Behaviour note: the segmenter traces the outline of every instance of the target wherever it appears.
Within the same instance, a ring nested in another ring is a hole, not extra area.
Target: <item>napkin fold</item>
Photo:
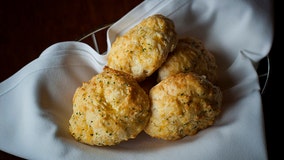
[[[110,27],[107,33],[108,51],[116,37],[124,33],[144,18],[156,13],[164,14],[175,22],[177,32],[179,36],[194,36],[202,40],[208,49],[212,51],[216,58],[219,68],[219,84],[222,90],[224,97],[222,114],[213,126],[201,131],[197,135],[185,137],[184,139],[172,142],[151,138],[142,132],[137,138],[112,147],[100,147],[85,145],[74,140],[68,131],[68,121],[72,113],[72,98],[76,88],[96,74],[102,71],[102,64],[106,64],[107,51],[102,56],[89,46],[81,42],[72,41],[60,42],[52,45],[42,52],[41,55],[6,80],[0,83],[0,149],[11,154],[27,159],[66,159],[70,160],[85,159],[174,159],[190,159],[201,160],[208,159],[212,160],[229,159],[267,159],[266,147],[260,88],[256,71],[257,63],[269,53],[272,44],[273,32],[271,9],[271,2],[267,0],[242,0],[238,1],[228,0],[221,1],[213,0],[209,1],[203,0],[182,0],[178,1],[170,0],[166,1],[160,0],[145,0]]]

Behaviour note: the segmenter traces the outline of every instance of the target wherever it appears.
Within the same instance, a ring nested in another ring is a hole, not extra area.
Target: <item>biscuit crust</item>
[[[172,20],[162,15],[157,14],[148,17],[144,19],[138,24],[132,28],[122,36],[117,37],[113,43],[111,48],[108,54],[107,65],[108,66],[114,69],[122,71],[132,75],[137,81],[141,81],[148,77],[159,68],[166,59],[169,52],[173,51],[176,46],[177,42],[177,34],[175,30],[175,26]]]
[[[169,77],[159,83],[150,90],[151,110],[152,114],[148,123],[144,130],[149,135],[152,137],[168,140],[177,140],[187,136],[195,135],[197,133],[201,130],[206,128],[214,124],[216,117],[221,113],[222,94],[220,89],[202,76],[201,76],[191,72],[187,73],[179,73]]]
[[[125,73],[111,69],[112,68],[105,67],[103,71],[95,76],[87,82],[85,82],[75,91],[73,99],[73,113],[70,118],[69,123],[69,130],[71,134],[77,141],[91,145],[104,146],[110,146],[134,138],[143,130],[149,119],[150,105],[149,97],[133,78],[133,77]]]
[[[162,80],[171,75],[182,72],[186,73],[187,72],[194,72],[198,74],[203,75],[210,81],[214,83],[217,81],[217,66],[214,55],[208,50],[206,49],[204,45],[200,40],[193,37],[187,37],[179,39],[178,43],[174,51],[168,55],[168,57],[165,63],[159,68],[158,72],[158,76],[157,80],[158,82]]]

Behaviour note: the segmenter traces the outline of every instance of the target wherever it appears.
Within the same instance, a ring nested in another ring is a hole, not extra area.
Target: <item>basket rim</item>
[[[271,65],[271,61],[269,55],[270,54],[268,54],[260,60],[256,69],[256,71],[258,75],[259,82],[264,79],[264,82],[261,84],[260,82],[260,91],[261,95],[263,95],[267,87],[268,81],[270,77]],[[114,23],[109,23],[107,24],[101,25],[97,27],[92,31],[86,34],[77,40],[77,41],[81,42],[86,39],[90,37],[92,37],[92,38],[95,48],[96,51],[99,52],[99,47],[96,40],[95,34],[105,29],[107,29]],[[265,73],[260,73],[261,71],[260,72],[261,65],[266,65],[266,71],[263,72]]]

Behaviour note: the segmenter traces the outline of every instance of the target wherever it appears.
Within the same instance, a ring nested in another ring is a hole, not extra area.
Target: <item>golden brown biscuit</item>
[[[182,72],[194,72],[198,74],[206,76],[207,79],[212,82],[215,83],[217,79],[217,64],[216,64],[214,55],[205,48],[203,43],[199,40],[195,38],[191,37],[187,37],[185,38],[179,39],[178,43],[174,51],[168,55],[168,57],[165,63],[159,68],[158,72],[158,76],[157,80],[158,82],[162,80],[171,75]]]
[[[74,94],[73,101],[73,113],[69,121],[69,128],[70,132],[75,139],[79,141],[90,145],[109,146],[117,144],[123,141],[134,138],[143,130],[149,119],[150,105],[149,97],[133,78],[133,77],[125,73],[106,67],[103,72],[94,76],[89,82],[85,82],[82,86],[78,88]]]
[[[190,72],[188,73],[181,73],[171,76],[160,82],[150,90],[151,110],[151,116],[148,124],[144,129],[146,133],[152,137],[168,140],[177,140],[189,135],[195,135],[199,131],[213,125],[216,118],[221,112],[222,94],[220,89],[202,76]]]
[[[162,15],[153,15],[144,19],[138,24],[132,28],[125,34],[115,39],[108,54],[107,66],[117,70],[123,71],[127,73],[132,75],[137,81],[141,81],[150,75],[159,68],[166,59],[169,52],[173,51],[176,45],[177,41],[177,36],[174,25],[173,21],[166,17]]]

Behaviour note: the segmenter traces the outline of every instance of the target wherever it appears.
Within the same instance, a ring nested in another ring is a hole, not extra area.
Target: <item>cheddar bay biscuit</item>
[[[177,140],[190,135],[194,135],[201,130],[213,125],[216,118],[221,113],[222,94],[220,89],[202,76],[190,72],[188,73],[178,73],[163,80],[151,89],[149,95],[151,103],[151,116],[149,122],[145,128],[145,132],[152,137],[168,140]]]
[[[158,82],[162,80],[171,75],[182,72],[194,72],[198,74],[203,75],[210,81],[214,83],[216,82],[217,78],[217,66],[214,55],[209,51],[205,48],[204,44],[199,40],[195,38],[191,37],[185,37],[187,38],[183,38],[179,39],[178,43],[175,49],[172,53],[170,53],[165,63],[159,68],[158,72],[158,76],[157,80]]]
[[[79,141],[90,145],[109,146],[117,144],[123,141],[134,138],[143,130],[149,119],[150,114],[149,113],[150,103],[148,95],[145,92],[131,76],[125,73],[111,69],[112,68],[105,67],[102,73],[96,75],[89,81],[85,83],[75,91],[73,99],[73,113],[69,121],[69,128],[70,132],[75,139]]]
[[[138,24],[132,28],[127,32],[123,35],[116,38],[112,45],[110,50],[108,54],[107,65],[111,68],[122,71],[132,75],[138,82],[143,80],[157,70],[167,58],[169,52],[173,51],[176,45],[177,41],[177,35],[173,21],[166,17],[162,15],[157,14],[148,17],[144,19]]]

